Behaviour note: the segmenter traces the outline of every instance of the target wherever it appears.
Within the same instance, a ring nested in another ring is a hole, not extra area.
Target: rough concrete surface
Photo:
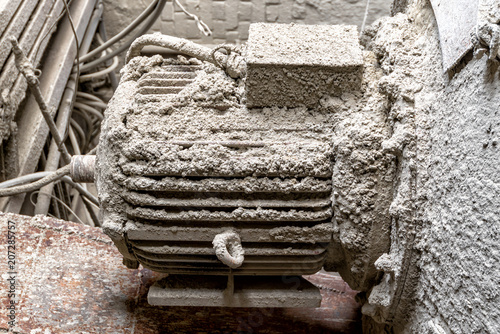
[[[336,92],[359,90],[361,83],[363,64],[363,56],[358,40],[358,33],[355,26],[339,25],[314,25],[255,23],[250,26],[249,40],[246,45],[245,55],[246,65],[245,95],[247,107],[268,107],[272,106],[287,107],[294,107],[305,106],[312,109],[317,106],[322,96]]]
[[[443,74],[437,25],[429,1],[396,1],[395,6],[404,12],[376,22],[362,38],[367,48],[376,54],[378,66],[384,74],[378,82],[379,90],[389,98],[388,120],[392,127],[392,138],[383,144],[384,149],[397,157],[398,169],[394,198],[389,211],[392,219],[390,252],[374,264],[384,274],[380,282],[372,291],[362,312],[380,322],[388,322],[395,333],[496,333],[500,331],[499,303],[500,251],[499,240],[500,194],[498,134],[500,123],[500,79],[497,60],[489,61],[487,53],[476,59],[468,54],[452,72]],[[367,332],[383,332],[382,327],[369,322],[364,324]]]

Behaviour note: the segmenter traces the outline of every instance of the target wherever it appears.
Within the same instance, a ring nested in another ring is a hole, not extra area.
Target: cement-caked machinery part
[[[124,257],[124,264],[131,268],[143,267],[170,275],[150,289],[148,301],[154,305],[317,307],[321,299],[318,290],[299,276],[314,273],[325,267],[329,269],[343,268],[343,276],[355,288],[367,290],[377,274],[373,263],[386,249],[386,245],[368,245],[362,250],[345,248],[333,214],[336,197],[331,177],[335,174],[335,131],[331,113],[322,101],[330,96],[359,92],[362,86],[364,61],[355,26],[313,26],[257,23],[251,25],[248,43],[245,47],[223,46],[211,50],[177,38],[155,34],[141,37],[131,47],[120,83],[105,113],[96,164],[96,182],[101,206],[102,226]],[[165,58],[160,55],[142,57],[140,51],[146,45],[170,47],[189,57]],[[347,259],[356,259],[356,265],[343,263]],[[362,235],[359,241],[363,243],[368,235]]]

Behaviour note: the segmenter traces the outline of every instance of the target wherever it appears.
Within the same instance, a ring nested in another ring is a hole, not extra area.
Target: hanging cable
[[[103,44],[96,48],[80,58],[80,62],[85,62],[91,59],[96,56],[101,52],[113,45],[124,37],[128,34],[139,25],[153,12],[159,1],[160,0],[155,0],[131,23],[123,30]]]
[[[65,7],[69,22],[75,39],[76,49],[76,56],[77,64],[76,62],[77,74],[77,81],[78,81],[80,74],[80,62],[79,58],[80,44],[78,40],[78,36],[72,19],[68,4],[66,0],[62,0],[63,3]]]
[[[79,91],[78,90],[76,94],[78,98],[79,97],[85,98],[91,100],[93,100],[97,102],[102,102],[102,100],[95,96],[91,94]]]
[[[81,139],[80,142],[83,143],[82,147],[86,144],[88,137],[86,136],[84,131],[77,122],[73,119],[71,119],[70,124],[70,129],[74,129],[74,130],[80,139]],[[71,140],[71,135],[70,137],[70,142]],[[69,131],[68,134],[70,135]]]
[[[43,195],[49,196],[53,199],[55,200],[65,207],[78,221],[80,223],[83,225],[86,225],[71,208],[65,203],[61,200],[55,196],[51,194],[45,194]],[[31,203],[35,206],[36,204],[33,200],[33,195],[40,193],[38,192],[40,191],[35,191],[31,194],[30,199]]]
[[[79,184],[75,182],[68,176],[64,176],[61,180],[69,184],[82,194],[82,195],[86,197],[94,204],[98,207],[99,207],[99,202],[97,198]]]
[[[146,33],[151,27],[160,15],[166,3],[166,0],[159,0],[155,9],[151,16],[146,19],[143,26],[135,35],[117,49],[103,57],[97,59],[91,62],[86,64],[81,67],[81,71],[85,72],[94,68],[100,64],[127,50],[134,40]]]
[[[113,61],[112,65],[100,71],[87,74],[83,75],[80,76],[80,82],[84,82],[89,81],[95,78],[99,78],[103,76],[107,75],[112,72],[117,68],[119,64],[119,60],[117,56],[115,56],[114,58],[113,56]]]
[[[1,189],[0,190],[0,197],[10,196],[37,190],[43,186],[50,183],[60,179],[65,176],[70,174],[70,165],[67,165],[50,174],[35,182],[29,184]]]
[[[174,0],[174,2],[173,3],[177,5],[187,16],[195,20],[196,23],[199,30],[206,36],[211,36],[212,32],[206,23],[201,20],[198,16],[187,11],[184,7],[179,1],[180,0]]]
[[[30,174],[29,174],[14,178],[0,183],[0,189],[3,189],[12,187],[32,182],[39,180],[42,178],[53,174],[55,172],[38,172]]]
[[[100,102],[94,101],[87,101],[83,103],[92,107],[100,108],[105,109],[107,108],[107,104],[101,101]]]
[[[369,11],[370,1],[371,0],[367,0],[364,16],[360,32],[360,36],[361,35],[365,28],[365,26],[367,19]]]
[[[98,118],[101,122],[103,119],[103,115],[99,111],[92,107],[88,105],[84,104],[80,102],[75,102],[74,107],[84,111],[86,111],[91,114]]]

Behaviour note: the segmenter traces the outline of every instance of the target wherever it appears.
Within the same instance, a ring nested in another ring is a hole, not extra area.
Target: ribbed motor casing
[[[153,271],[175,274],[246,275],[298,275],[315,273],[322,268],[333,231],[331,200],[331,148],[328,134],[324,127],[323,115],[316,117],[314,110],[248,109],[242,104],[237,84],[211,65],[196,63],[154,62],[152,58],[138,57],[137,63],[130,64],[106,113],[98,156],[98,189],[102,204],[104,229],[115,242],[126,259],[135,260]],[[245,260],[239,268],[232,269],[217,259],[212,243],[215,236],[230,229],[240,236]]]

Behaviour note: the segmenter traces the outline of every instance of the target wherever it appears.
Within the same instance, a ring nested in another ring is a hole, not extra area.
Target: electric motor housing
[[[317,115],[305,108],[288,109],[284,108],[247,109],[241,102],[242,97],[237,83],[227,77],[223,71],[208,63],[203,64],[193,59],[166,59],[157,56],[134,58],[127,66],[124,76],[106,112],[97,163],[98,168],[97,181],[103,212],[103,226],[130,264],[137,262],[154,271],[175,274],[256,275],[311,274],[321,269],[332,234],[331,183],[331,146],[324,115]],[[218,259],[213,239],[229,230],[239,236],[244,252],[244,260],[238,268],[232,268]]]
[[[330,122],[332,115],[318,105],[321,96],[344,89],[359,89],[363,61],[357,38],[356,28],[347,26],[319,27],[252,24],[248,46],[243,49],[244,67],[238,53],[237,75],[228,76],[229,61],[221,63],[219,54],[202,51],[204,61],[186,57],[140,56],[140,48],[147,43],[188,45],[186,54],[192,54],[193,47],[175,38],[163,38],[158,35],[147,36],[133,45],[119,85],[105,112],[96,164],[96,181],[101,207],[103,229],[115,243],[129,268],[137,268],[139,264],[154,271],[176,275],[193,275],[228,276],[227,286],[233,296],[235,286],[233,277],[261,276],[271,282],[273,278],[316,273],[323,267],[334,230],[332,219],[333,130]],[[305,64],[308,54],[296,57],[285,52],[308,53],[303,43],[317,43],[330,33],[341,39],[320,48],[324,52],[337,48],[342,53],[349,51],[349,60],[339,64],[336,56],[316,57]],[[238,302],[228,304],[225,293],[220,306],[255,306],[262,302],[258,296],[251,302],[247,295]],[[173,278],[157,290],[160,297],[168,285],[173,290],[182,282]],[[316,291],[309,306],[319,305],[320,294]],[[284,35],[284,45],[272,40]],[[230,60],[234,49],[225,47]],[[151,297],[154,301],[169,298]],[[257,45],[270,44],[271,49]],[[302,290],[287,300],[296,298]],[[296,306],[308,306],[297,301]]]

